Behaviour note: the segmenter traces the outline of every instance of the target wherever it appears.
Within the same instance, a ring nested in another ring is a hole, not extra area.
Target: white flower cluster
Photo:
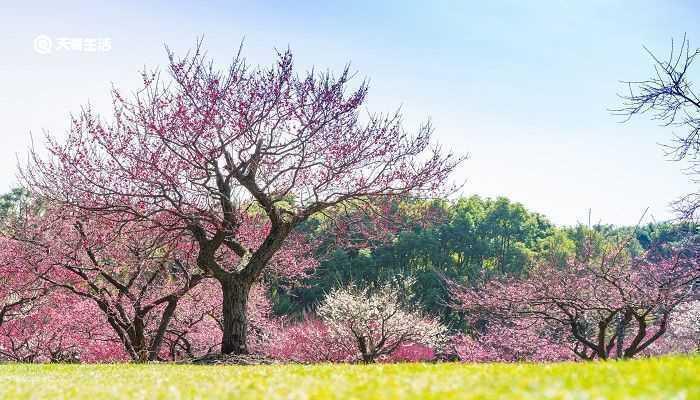
[[[365,362],[371,362],[382,356],[389,355],[401,345],[412,343],[421,344],[434,348],[439,347],[445,340],[446,328],[434,318],[426,316],[418,310],[410,310],[400,302],[401,292],[387,284],[376,290],[362,289],[352,286],[338,289],[328,294],[318,309],[318,313],[328,326],[336,339],[350,347],[353,346]]]
[[[695,301],[680,305],[674,312],[671,318],[670,329],[672,336],[689,340],[692,341],[700,350],[700,300]]]

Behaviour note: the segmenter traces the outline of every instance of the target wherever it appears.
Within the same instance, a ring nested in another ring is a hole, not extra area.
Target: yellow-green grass
[[[10,399],[64,398],[69,399],[188,399],[192,398],[213,399],[494,399],[700,399],[700,356],[690,357],[668,357],[618,362],[565,363],[545,364],[524,363],[516,364],[465,364],[461,363],[421,364],[331,365],[229,366],[201,366],[164,364],[46,365],[12,364],[0,365],[0,397]]]

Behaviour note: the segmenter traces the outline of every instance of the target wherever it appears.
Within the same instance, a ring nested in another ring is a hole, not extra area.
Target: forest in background
[[[450,201],[443,200],[404,202],[392,206],[399,219],[407,222],[389,236],[378,240],[367,240],[367,224],[377,221],[361,221],[347,228],[360,245],[347,241],[339,243],[313,220],[302,228],[320,244],[315,252],[320,265],[307,277],[297,282],[268,281],[275,314],[300,318],[312,311],[325,295],[334,289],[353,283],[363,287],[378,287],[387,282],[412,282],[412,286],[403,288],[409,299],[430,313],[437,316],[455,331],[462,331],[467,327],[463,316],[452,307],[449,289],[445,282],[458,282],[467,286],[476,286],[494,278],[506,276],[524,277],[532,266],[544,261],[564,268],[569,259],[596,258],[625,240],[627,253],[634,257],[651,250],[663,255],[696,239],[700,232],[696,223],[670,221],[641,223],[637,226],[618,226],[601,223],[580,223],[574,226],[556,226],[544,215],[528,210],[526,206],[503,197],[488,198],[475,195]],[[411,219],[417,209],[431,209],[431,223]],[[592,244],[593,252],[586,247]]]

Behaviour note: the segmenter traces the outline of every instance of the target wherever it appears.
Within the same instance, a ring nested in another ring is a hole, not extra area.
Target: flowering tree
[[[24,268],[16,258],[19,250],[17,244],[11,240],[4,237],[0,236],[0,278],[0,327],[9,322],[15,319],[19,319],[31,313],[40,303],[44,295],[48,292],[49,286],[37,276]]]
[[[203,274],[197,272],[190,257],[191,243],[181,238],[158,231],[143,231],[137,224],[120,224],[116,226],[114,222],[80,210],[48,205],[43,212],[28,216],[14,227],[12,236],[21,247],[14,255],[16,263],[24,266],[23,274],[30,273],[53,286],[84,300],[91,300],[102,314],[99,318],[109,324],[129,357],[137,361],[154,360],[158,358],[163,340],[180,298],[204,278]]]
[[[317,318],[309,318],[300,322],[289,324],[280,324],[263,346],[263,353],[276,359],[298,362],[342,362],[350,360],[356,357],[357,351],[352,345],[352,339],[335,337],[327,324]]]
[[[117,90],[113,91],[114,111],[110,121],[100,118],[87,108],[72,120],[72,126],[65,140],[48,137],[48,156],[43,158],[34,153],[22,174],[31,191],[47,198],[103,214],[136,221],[150,229],[186,232],[196,242],[196,264],[219,282],[222,293],[222,353],[247,353],[246,307],[251,287],[266,271],[295,228],[309,217],[350,204],[360,208],[373,199],[391,196],[435,194],[462,160],[431,146],[431,125],[423,125],[414,136],[403,131],[400,114],[359,116],[368,91],[364,82],[352,91],[348,87],[352,76],[347,68],[336,77],[314,71],[301,75],[294,73],[291,52],[280,53],[276,65],[267,69],[249,69],[239,56],[224,72],[214,68],[199,47],[181,59],[169,53],[171,81],[165,83],[156,73],[143,73],[144,87],[129,99]]]
[[[120,342],[97,306],[89,299],[83,299],[57,289],[46,294],[40,305],[21,318],[15,319],[0,327],[0,360],[8,360],[22,362],[73,362],[77,361],[92,362],[122,361],[129,358]]]
[[[670,329],[670,336],[674,339],[680,341],[684,341],[688,343],[690,348],[696,351],[700,351],[700,300],[696,300],[685,304],[677,308],[671,318]]]
[[[389,355],[403,345],[410,344],[423,344],[433,348],[439,346],[444,339],[446,328],[434,318],[424,315],[418,311],[413,311],[401,304],[398,290],[389,285],[382,286],[376,290],[360,289],[352,285],[345,288],[337,289],[328,294],[318,308],[318,313],[328,326],[332,335],[352,353],[356,354],[366,363],[374,362],[378,357]]]
[[[619,250],[604,255],[598,260],[588,259],[572,263],[564,268],[547,265],[538,266],[528,277],[519,280],[511,279],[492,281],[479,289],[471,289],[453,285],[452,290],[457,309],[471,313],[473,319],[480,319],[488,324],[512,327],[547,324],[552,329],[566,330],[572,343],[574,354],[584,359],[630,358],[643,351],[666,333],[671,313],[679,306],[692,299],[691,287],[700,274],[695,257],[679,254],[673,258],[651,262],[643,258],[629,259]],[[524,341],[527,337],[521,328],[521,337]]]
[[[536,362],[545,362],[569,360],[575,357],[571,350],[571,344],[565,329],[554,330],[549,326],[541,321],[521,320],[505,323],[491,322],[485,330],[474,335],[458,335],[452,338],[451,345],[455,355],[462,361],[475,362],[519,362],[523,361]]]

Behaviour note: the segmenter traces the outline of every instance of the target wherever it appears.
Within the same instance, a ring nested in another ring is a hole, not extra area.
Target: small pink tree
[[[103,314],[92,300],[79,298],[55,289],[45,295],[40,305],[21,318],[15,319],[0,327],[0,359],[22,362],[101,362],[122,361],[129,358],[116,335],[107,322]]]
[[[198,267],[219,282],[222,300],[222,353],[247,353],[247,303],[252,286],[269,270],[268,265],[287,242],[294,229],[310,217],[342,207],[364,207],[373,199],[395,196],[435,195],[462,160],[431,145],[431,126],[425,123],[414,136],[403,131],[400,114],[360,116],[367,93],[366,83],[360,83],[354,90],[348,89],[352,75],[347,68],[336,77],[314,71],[300,75],[294,72],[291,52],[282,53],[272,68],[250,70],[239,56],[225,71],[216,70],[199,47],[181,59],[170,53],[170,80],[166,82],[156,73],[143,73],[144,87],[129,99],[116,90],[113,94],[114,111],[111,119],[102,119],[87,108],[72,120],[72,126],[65,140],[48,137],[48,157],[43,158],[34,153],[23,174],[29,189],[45,198],[97,212],[112,219],[136,221],[145,228],[187,233],[195,243],[195,256]],[[252,222],[255,231],[264,232],[261,236],[249,237],[251,212],[264,220]]]
[[[102,312],[101,319],[107,322],[131,359],[139,361],[154,360],[158,358],[163,340],[180,298],[205,278],[196,268],[190,256],[192,249],[190,243],[177,236],[160,231],[145,231],[135,224],[116,224],[112,221],[81,210],[47,204],[42,212],[27,216],[25,220],[18,220],[12,231],[15,246],[21,247],[14,255],[16,264],[23,266],[22,274],[28,273],[75,298],[69,301],[88,300]],[[46,300],[56,301],[58,297],[52,296]]]
[[[451,347],[460,360],[471,362],[546,362],[568,360],[576,357],[571,350],[571,343],[565,330],[553,331],[551,327],[541,321],[520,319],[502,323],[491,321],[486,330],[473,335],[458,335],[452,338]]]
[[[273,331],[271,336],[264,344],[263,353],[276,359],[298,362],[316,363],[321,362],[344,362],[356,359],[356,351],[352,344],[352,340],[348,341],[348,338],[341,338],[335,337],[329,327],[321,320],[314,318],[308,318],[302,321],[294,323],[281,323],[277,330]]]
[[[643,351],[667,332],[670,317],[674,310],[692,298],[691,288],[700,275],[695,257],[679,253],[674,258],[658,261],[649,261],[644,258],[630,259],[619,249],[598,259],[574,262],[562,269],[549,265],[540,265],[525,279],[506,279],[489,282],[476,290],[453,285],[452,290],[457,309],[469,313],[474,320],[486,321],[487,325],[517,328],[534,324],[567,333],[574,353],[583,359],[631,358]],[[529,340],[526,331],[519,328],[510,333],[520,332],[518,339]]]

